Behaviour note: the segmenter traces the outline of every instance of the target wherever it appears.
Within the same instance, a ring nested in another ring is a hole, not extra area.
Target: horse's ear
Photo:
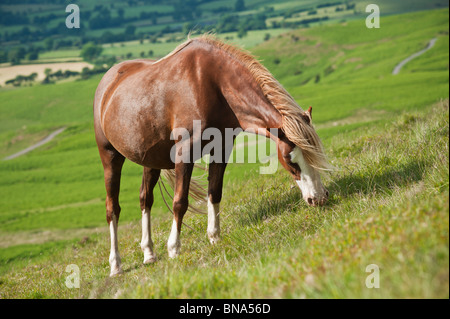
[[[306,110],[303,114],[304,119],[310,124],[312,121],[312,117],[311,115],[312,111],[312,107],[310,106],[307,111]]]

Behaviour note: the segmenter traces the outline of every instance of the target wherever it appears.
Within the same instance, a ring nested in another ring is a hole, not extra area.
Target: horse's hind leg
[[[144,254],[144,264],[152,263],[157,260],[153,250],[153,243],[151,237],[151,208],[153,204],[154,199],[153,194],[153,190],[158,180],[161,171],[158,169],[152,169],[144,167],[142,183],[140,190],[140,205],[142,213],[142,233],[141,248]]]
[[[209,239],[212,244],[214,244],[220,240],[220,227],[219,212],[220,202],[222,197],[223,179],[224,174],[227,163],[226,162],[218,163],[213,162],[209,164],[209,174],[208,178],[209,182],[208,187],[208,219],[207,234]]]
[[[179,255],[180,251],[180,239],[179,239],[183,217],[187,210],[188,204],[189,186],[194,165],[193,163],[184,163],[183,162],[175,164],[175,174],[176,178],[174,191],[173,206],[174,219],[173,220],[171,232],[167,244],[169,257],[173,258]]]
[[[120,180],[122,167],[125,159],[122,155],[109,144],[98,143],[100,155],[104,169],[104,177],[107,196],[106,197],[106,218],[110,228],[110,233],[111,247],[109,260],[110,264],[110,276],[114,276],[122,273],[121,265],[121,261],[118,249],[117,231],[120,212],[119,200]]]

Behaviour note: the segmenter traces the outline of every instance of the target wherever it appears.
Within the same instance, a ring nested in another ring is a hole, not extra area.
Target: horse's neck
[[[280,128],[282,124],[282,118],[280,114],[270,102],[265,97],[260,87],[246,68],[239,64],[228,61],[225,69],[229,71],[221,74],[220,85],[224,96],[239,121],[243,130],[259,130],[271,128]]]

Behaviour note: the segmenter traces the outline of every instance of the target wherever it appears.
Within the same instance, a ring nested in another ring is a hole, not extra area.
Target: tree
[[[41,83],[44,84],[50,84],[54,82],[50,80],[52,70],[49,68],[47,68],[44,70],[45,78]]]
[[[51,50],[53,49],[54,40],[51,38],[46,38],[44,41],[45,48],[50,51]]]
[[[20,64],[20,62],[25,56],[24,49],[22,48],[17,48],[10,51],[9,50],[8,56],[8,60],[12,63],[10,64],[14,65]]]
[[[88,67],[84,67],[82,70],[81,75],[81,79],[88,79],[90,76],[90,69]]]
[[[45,77],[49,77],[52,71],[50,68],[46,68],[44,71],[44,74],[47,76]]]
[[[114,21],[111,17],[110,11],[102,6],[101,5],[101,9],[99,10],[94,9],[94,11],[98,13],[90,19],[89,22],[89,27],[92,29],[99,29],[106,28],[112,26]]]
[[[124,16],[124,10],[123,8],[119,8],[118,10],[117,8],[117,13],[119,18],[121,19],[119,20],[123,20]]]
[[[35,81],[38,75],[36,72],[34,72],[30,74],[29,77],[30,81]]]
[[[203,13],[203,12],[200,8],[196,7],[194,11],[194,14],[196,18],[201,18],[201,17]]]
[[[33,51],[27,54],[27,59],[30,61],[39,59],[38,58],[38,53],[37,51]]]
[[[239,19],[237,15],[227,14],[223,14],[219,19],[216,25],[216,29],[218,33],[230,32],[239,30],[238,29],[239,21]]]
[[[136,27],[133,25],[128,25],[125,30],[125,34],[130,35],[134,35],[136,30]]]
[[[185,22],[183,25],[182,30],[183,34],[188,35],[189,33],[194,27],[195,26],[194,23],[190,22]]]
[[[244,0],[237,0],[235,4],[235,11],[241,11],[245,10],[245,5]]]
[[[237,33],[238,38],[242,38],[246,36],[247,36],[247,29],[246,31],[245,27],[241,26],[240,27]]]
[[[158,15],[155,13],[153,13],[151,17],[152,23],[154,25],[158,24],[157,23]]]
[[[8,60],[8,56],[7,52],[3,51],[0,51],[0,63],[7,62]]]
[[[99,46],[92,42],[87,42],[83,47],[81,51],[80,55],[83,59],[84,60],[90,62],[94,61],[95,59],[99,57],[103,50],[104,49],[100,46]]]

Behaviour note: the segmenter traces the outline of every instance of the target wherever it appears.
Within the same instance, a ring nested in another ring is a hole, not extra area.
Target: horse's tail
[[[195,204],[189,204],[188,210],[192,212],[202,214],[207,214],[198,207],[200,204],[203,208],[205,206],[201,204],[205,203],[207,196],[207,189],[203,177],[204,174],[200,176],[192,176],[189,189],[189,195],[195,202]],[[174,190],[175,182],[175,169],[161,169],[161,174],[165,179],[168,183],[171,189]],[[164,194],[165,193],[172,199],[174,198],[169,192],[166,187],[162,178],[160,176],[160,188],[161,194],[165,203],[169,210],[173,213],[170,205],[166,202]],[[206,171],[206,169],[196,164],[195,167]]]

